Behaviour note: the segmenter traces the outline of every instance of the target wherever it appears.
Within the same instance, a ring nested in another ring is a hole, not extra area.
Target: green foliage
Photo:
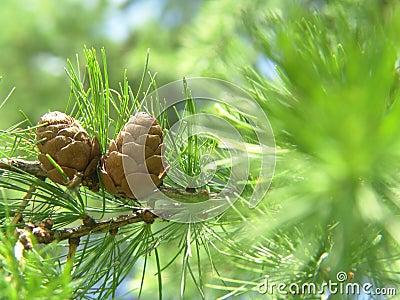
[[[247,23],[259,51],[276,64],[277,79],[270,81],[249,67],[246,72],[254,97],[269,114],[278,143],[285,152],[278,152],[278,165],[273,188],[266,200],[279,202],[279,212],[263,226],[264,220],[260,223],[262,236],[274,235],[278,227],[294,240],[295,259],[310,260],[306,265],[307,272],[296,272],[287,281],[295,282],[294,276],[304,282],[311,280],[319,282],[324,279],[331,278],[340,270],[357,272],[358,279],[373,278],[376,284],[382,286],[399,283],[398,249],[400,240],[398,233],[400,226],[397,192],[399,188],[398,183],[399,139],[398,75],[395,68],[399,48],[398,37],[400,28],[398,6],[385,7],[378,1],[366,1],[364,6],[357,2],[345,2],[323,5],[317,10],[298,3],[294,5],[285,2],[265,16],[257,12],[247,15]],[[300,230],[302,237],[293,237],[293,233]],[[315,264],[319,260],[318,271]],[[315,245],[311,250],[308,244]],[[317,236],[326,236],[322,240]]]
[[[58,261],[56,257],[47,253],[41,249],[35,249],[26,254],[22,261],[18,261],[14,254],[16,244],[17,240],[10,231],[7,235],[0,231],[0,287],[1,291],[0,295],[0,299],[8,300],[29,299],[68,299],[72,293],[74,285],[69,274],[69,268],[60,269],[58,266]]]
[[[195,15],[192,11],[185,15],[186,23],[179,23],[173,30],[161,31],[161,23],[149,22],[126,41],[126,52],[139,42],[137,50],[142,55],[152,43],[159,42],[152,52],[153,66],[162,75],[158,83],[192,74],[226,78],[243,84],[267,113],[275,133],[277,148],[277,166],[272,186],[265,198],[255,209],[249,209],[247,196],[252,190],[261,158],[257,151],[251,152],[252,171],[244,193],[231,209],[207,222],[191,224],[157,221],[152,225],[131,224],[114,233],[92,234],[82,239],[72,266],[66,264],[65,244],[59,244],[64,251],[53,245],[37,245],[20,262],[15,259],[12,214],[22,210],[26,221],[34,222],[52,218],[56,228],[75,226],[87,214],[99,219],[131,212],[137,203],[116,198],[104,191],[96,193],[83,188],[77,191],[45,182],[25,173],[2,171],[0,179],[0,218],[1,222],[0,249],[0,296],[3,291],[13,299],[18,299],[15,288],[24,296],[40,298],[46,297],[119,298],[137,296],[143,299],[162,298],[258,298],[257,286],[269,275],[270,283],[315,283],[319,286],[330,280],[336,281],[337,271],[353,272],[357,283],[371,282],[376,287],[400,287],[399,182],[400,136],[398,55],[399,51],[400,9],[395,2],[369,0],[365,1],[286,1],[265,3],[261,1],[207,1]],[[147,61],[143,71],[134,82],[135,92],[129,87],[126,70],[118,89],[113,89],[113,61],[101,50],[99,59],[94,49],[84,49],[85,71],[80,60],[68,63],[68,74],[71,84],[68,112],[77,117],[92,136],[98,135],[104,152],[110,139],[114,138],[134,109],[157,86]],[[195,175],[199,173],[200,157],[211,154],[221,161],[229,156],[213,140],[193,136],[180,145],[177,163],[186,174]],[[36,156],[33,124],[25,117],[23,122],[1,132],[1,157],[23,156],[31,159]],[[204,108],[227,120],[246,135],[245,140],[250,149],[255,146],[254,129],[249,127],[249,117],[221,104]],[[175,112],[179,120],[199,112],[188,86],[186,108]],[[230,171],[220,165],[215,181],[204,187],[211,192],[220,190]],[[123,55],[120,60],[141,71],[144,57]],[[272,72],[257,64],[260,57],[276,67]],[[32,200],[26,208],[21,205],[24,195],[32,193]],[[152,112],[154,104],[162,106],[159,98],[149,106],[140,108]],[[41,278],[41,289],[31,285],[33,278]],[[183,125],[174,138],[179,139],[188,128]],[[160,121],[165,129],[170,125],[164,114]],[[118,53],[106,48],[113,59]],[[294,295],[298,298],[312,298],[312,295]],[[282,294],[266,295],[279,300]],[[167,177],[165,185],[174,184]]]
[[[129,85],[125,69],[123,83],[120,83],[120,92],[109,87],[108,71],[105,50],[101,49],[102,61],[102,65],[98,62],[95,49],[84,49],[86,65],[86,73],[82,79],[80,75],[79,62],[77,59],[77,71],[69,60],[69,71],[67,71],[72,83],[71,88],[71,109],[67,108],[76,117],[82,119],[82,123],[91,135],[99,138],[103,153],[106,151],[110,137],[115,139],[117,135],[134,111],[139,105],[140,101],[139,97],[146,97],[148,90],[144,91],[142,96],[142,89],[147,72],[148,59],[147,59],[142,78],[136,95],[134,95]],[[153,81],[150,75],[151,80],[149,84],[149,89]]]

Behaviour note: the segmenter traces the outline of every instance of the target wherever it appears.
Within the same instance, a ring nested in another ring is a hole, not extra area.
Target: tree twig
[[[18,170],[28,173],[38,178],[43,180],[47,177],[46,172],[42,167],[40,162],[38,161],[30,161],[14,158],[8,159],[2,158],[0,162],[0,169],[2,169],[14,171],[18,172]]]
[[[115,217],[98,221],[90,222],[86,222],[82,225],[75,227],[55,230],[51,228],[52,224],[52,220],[45,220],[45,222],[39,222],[35,224],[26,222],[25,227],[31,231],[36,238],[37,242],[47,244],[56,241],[60,241],[64,240],[75,241],[84,236],[95,233],[99,233],[109,231],[114,231],[121,227],[138,222],[152,223],[156,217],[156,216],[147,210],[136,210],[134,213]]]
[[[0,169],[10,170],[17,172],[25,172],[43,180],[46,179],[46,173],[39,161],[28,161],[20,159],[13,158],[11,159],[2,159],[0,163]],[[214,195],[204,190],[191,192],[184,189],[180,189],[166,186],[162,186],[158,188],[162,192],[167,196],[172,198],[175,200],[185,202],[195,202],[208,200],[208,199],[213,197]],[[81,185],[85,185],[85,181],[83,181]]]
[[[28,204],[30,199],[32,198],[32,193],[37,189],[33,186],[32,185],[29,189],[28,193],[25,195],[21,203],[21,207],[18,211],[14,216],[11,222],[11,225],[16,225],[22,218],[22,212]]]
[[[53,230],[53,221],[48,219],[43,222],[39,222],[34,224],[29,222],[25,224],[25,230],[30,230],[36,238],[37,242],[47,244],[56,241],[69,240],[70,244],[69,251],[71,258],[78,245],[78,240],[82,237],[93,233],[108,232],[115,235],[120,227],[139,222],[144,222],[150,225],[157,216],[145,209],[139,209],[130,214],[117,216],[112,218],[97,221],[88,216],[83,220],[83,224],[77,227]],[[29,161],[13,158],[11,159],[2,159],[0,163],[0,169],[8,170],[13,172],[26,173],[30,174],[42,180],[46,180],[46,173],[39,161]],[[206,190],[196,191],[181,189],[166,186],[162,186],[158,189],[167,196],[179,201],[186,202],[193,202],[204,201],[215,195],[209,194]],[[24,200],[23,205],[31,198],[30,194],[34,191],[32,187]],[[22,219],[22,212],[18,212],[19,215],[18,220]],[[81,185],[85,185],[84,180]]]
[[[78,247],[80,242],[80,238],[79,237],[77,238],[69,238],[69,248],[67,256],[67,261],[70,261],[74,259],[76,250]]]

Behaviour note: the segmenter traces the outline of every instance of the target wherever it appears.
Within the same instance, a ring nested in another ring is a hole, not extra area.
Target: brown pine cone
[[[112,140],[109,146],[108,152],[102,156],[101,163],[100,177],[105,187],[110,193],[124,197],[133,198],[141,197],[151,193],[155,186],[160,186],[166,174],[166,170],[162,164],[163,132],[156,118],[144,112],[140,112],[135,115],[125,124],[124,128],[117,136],[116,141]],[[135,188],[134,195],[127,182],[134,182]],[[147,179],[149,175],[154,185]]]
[[[75,175],[81,175],[83,179],[90,188],[90,181],[95,181],[96,176],[95,172],[100,156],[100,147],[97,137],[91,140],[88,134],[82,126],[72,117],[57,111],[47,113],[40,118],[38,125],[44,125],[37,128],[38,147],[41,153],[37,156],[47,173],[47,177],[54,182],[65,185],[68,183],[57,169],[53,165],[46,156],[47,153],[53,158],[66,174],[71,181]]]

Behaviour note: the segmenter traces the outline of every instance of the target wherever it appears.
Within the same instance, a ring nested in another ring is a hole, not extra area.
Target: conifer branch
[[[22,222],[25,229],[17,231],[18,236],[20,232],[30,231],[35,236],[38,243],[48,244],[57,241],[68,240],[70,245],[69,250],[69,258],[72,258],[74,252],[77,246],[80,238],[95,233],[108,232],[115,235],[118,232],[119,228],[133,223],[144,222],[148,224],[152,224],[157,216],[145,209],[137,209],[131,214],[120,215],[112,218],[101,220],[95,220],[88,215],[82,220],[83,224],[77,227],[66,228],[62,229],[52,229],[54,222],[48,218],[42,222],[32,223],[31,222],[23,223],[23,217],[22,211],[18,211],[18,222]],[[46,173],[39,161],[30,161],[14,158],[9,159],[2,159],[0,162],[0,169],[22,173],[27,173],[36,177],[42,180],[46,180]],[[216,193],[209,193],[204,190],[198,191],[181,189],[165,186],[160,186],[159,190],[167,196],[179,201],[188,201],[195,202],[208,200],[210,197],[214,197]],[[23,205],[26,205],[34,190],[33,186],[23,200]],[[85,185],[85,181],[82,181],[82,185]]]
[[[156,216],[147,210],[142,210],[140,209],[131,214],[122,215],[107,219],[96,221],[93,218],[91,222],[85,222],[80,226],[62,229],[52,229],[53,221],[48,219],[43,222],[38,222],[34,224],[29,222],[24,224],[24,227],[28,230],[35,236],[38,243],[48,244],[57,241],[69,240],[70,244],[77,244],[79,239],[79,238],[95,233],[99,233],[108,231],[113,232],[117,231],[120,227],[135,223],[142,222],[149,224],[153,222]]]
[[[21,203],[21,208],[14,216],[11,222],[11,225],[16,225],[22,218],[22,212],[28,204],[30,199],[32,198],[32,193],[37,189],[33,186],[32,185],[29,189],[28,193],[25,195]]]
[[[69,241],[69,248],[67,256],[67,261],[72,261],[75,256],[76,249],[78,248],[80,242],[80,238],[70,238]]]
[[[32,175],[42,180],[46,180],[46,171],[42,167],[39,161],[30,161],[14,158],[9,159],[2,159],[0,162],[0,169],[8,170],[16,172],[24,172]],[[183,189],[175,188],[167,186],[160,186],[159,190],[167,196],[173,198],[174,200],[181,201],[179,200],[192,202],[199,201],[204,201],[215,196],[215,193],[210,193],[205,190],[195,191],[191,189]],[[86,181],[82,181],[82,185],[86,186],[85,185]]]
[[[40,162],[38,161],[29,161],[21,159],[14,158],[8,159],[2,158],[0,162],[0,169],[8,170],[16,172],[25,172],[34,176],[42,180],[44,180],[47,176],[46,177],[46,172],[42,167]]]

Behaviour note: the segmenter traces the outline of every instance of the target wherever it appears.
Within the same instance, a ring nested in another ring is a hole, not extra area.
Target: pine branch
[[[122,215],[107,219],[96,221],[88,216],[83,220],[84,224],[76,227],[54,230],[52,229],[53,221],[48,219],[43,222],[32,223],[28,222],[24,224],[25,229],[31,232],[35,236],[38,243],[48,244],[55,241],[59,242],[64,240],[75,241],[82,237],[95,233],[99,233],[107,231],[111,232],[113,235],[121,227],[131,224],[140,222],[144,222],[148,224],[152,224],[156,216],[149,211],[140,209],[131,214]],[[20,235],[21,229],[16,232]]]
[[[39,161],[30,161],[14,158],[9,159],[2,159],[0,162],[0,169],[8,170],[16,172],[24,172],[32,175],[40,179],[44,180],[46,177],[46,172],[42,167]],[[215,196],[215,193],[210,193],[205,190],[197,191],[191,189],[187,189],[189,190],[175,188],[167,186],[160,186],[159,190],[167,196],[179,201],[181,200],[194,202],[199,201],[204,201]],[[85,185],[86,181],[82,181],[82,185]]]
[[[31,232],[35,236],[38,243],[48,244],[57,241],[69,240],[74,242],[70,244],[70,252],[72,257],[75,247],[79,238],[95,233],[105,232],[107,231],[111,234],[115,235],[120,227],[139,222],[144,222],[151,225],[157,216],[145,209],[136,209],[132,214],[120,215],[112,218],[96,221],[88,215],[83,219],[83,225],[76,227],[53,230],[54,221],[50,219],[35,223],[30,222],[22,223],[25,229],[21,229],[17,230],[17,234],[21,237],[21,233]],[[6,170],[19,173],[27,173],[43,180],[46,180],[46,174],[39,161],[28,161],[15,158],[9,159],[2,159],[0,163],[0,169]],[[177,201],[187,201],[196,202],[208,200],[211,197],[215,197],[215,193],[209,193],[205,190],[200,191],[180,189],[166,186],[162,186],[158,189],[167,196],[172,198]],[[23,222],[23,211],[18,211],[18,221]],[[24,199],[24,206],[28,199]],[[32,194],[30,192],[26,198]],[[85,181],[81,183],[84,185]]]
[[[67,261],[69,261],[73,260],[75,256],[76,250],[78,247],[80,242],[80,238],[79,237],[77,238],[70,238],[69,241],[69,248],[67,256]]]
[[[21,159],[14,158],[8,159],[2,158],[0,162],[0,169],[8,170],[18,172],[22,173],[21,172],[21,171],[32,175],[40,179],[44,180],[47,176],[46,177],[46,172],[42,167],[40,162],[38,161],[29,161]]]
[[[32,198],[32,193],[37,189],[33,186],[31,186],[28,192],[24,197],[22,201],[21,205],[23,209],[22,209],[14,215],[13,219],[11,222],[12,225],[16,225],[21,219],[22,221],[22,212],[28,204],[30,199]]]

